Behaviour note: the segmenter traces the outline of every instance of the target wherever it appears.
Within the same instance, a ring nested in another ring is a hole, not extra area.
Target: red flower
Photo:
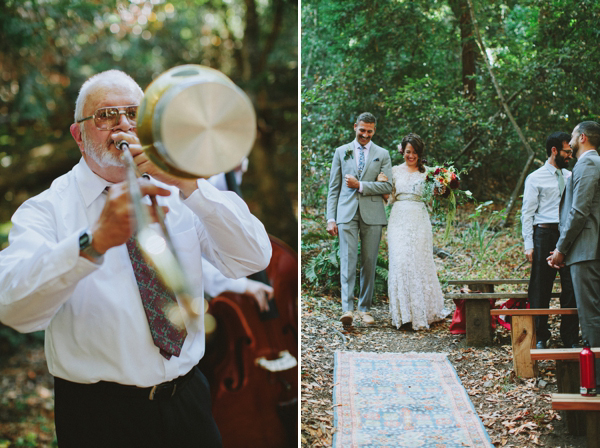
[[[453,189],[458,189],[460,184],[459,179],[456,175],[457,174],[452,173],[452,178],[449,184],[450,188]]]
[[[440,168],[437,168],[434,173],[436,175],[440,173]]]

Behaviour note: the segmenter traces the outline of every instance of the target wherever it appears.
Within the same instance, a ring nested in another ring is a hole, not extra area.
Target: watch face
[[[90,235],[86,232],[85,232],[81,234],[79,240],[79,245],[80,249],[83,249],[87,247],[90,243]]]

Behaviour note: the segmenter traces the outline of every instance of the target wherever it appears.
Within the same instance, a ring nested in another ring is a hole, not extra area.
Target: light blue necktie
[[[559,191],[561,197],[564,190],[565,186],[564,178],[561,169],[557,169],[555,172],[558,179]]]
[[[360,151],[358,170],[358,177],[360,178],[364,169],[365,165],[365,156],[364,152],[366,148],[362,146],[359,146],[359,153]]]

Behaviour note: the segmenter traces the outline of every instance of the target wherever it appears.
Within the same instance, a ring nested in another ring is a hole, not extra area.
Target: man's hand
[[[388,177],[382,172],[380,172],[377,177],[376,181],[381,182],[386,182],[388,181]],[[383,194],[382,196],[383,200],[387,202],[388,198],[389,198],[390,194]]]
[[[135,218],[133,215],[133,204],[131,203],[128,186],[126,182],[121,182],[110,187],[107,194],[107,200],[103,210],[98,220],[92,227],[92,245],[95,250],[103,254],[110,248],[124,244],[130,238],[133,233],[135,224]],[[148,180],[142,179],[138,179],[142,195],[167,196],[171,195],[170,191],[152,184]],[[149,213],[156,221],[155,211],[153,207],[146,205]],[[168,213],[168,207],[162,207],[164,213]]]
[[[347,174],[345,176],[346,185],[350,188],[357,189],[359,189],[360,185],[360,183],[354,176]]]
[[[534,250],[533,248],[526,250],[525,253],[526,258],[528,261],[528,262],[532,263]]]
[[[143,150],[138,138],[135,134],[126,132],[120,132],[110,135],[115,142],[127,141],[129,145],[129,150],[138,169],[141,174],[147,174],[156,179],[166,184],[176,186],[186,198],[197,189],[197,179],[181,178],[167,173],[159,168],[149,160]]]
[[[339,235],[338,234],[338,229],[337,225],[335,221],[332,221],[327,223],[327,231],[330,235],[335,236]]]
[[[274,294],[274,289],[270,286],[260,282],[249,279],[247,279],[247,286],[245,294],[252,296],[256,301],[258,305],[261,312],[265,312],[269,311],[269,306],[268,301],[273,298]]]
[[[547,259],[548,265],[556,269],[559,269],[565,266],[564,260],[565,256],[560,252],[556,248]]]

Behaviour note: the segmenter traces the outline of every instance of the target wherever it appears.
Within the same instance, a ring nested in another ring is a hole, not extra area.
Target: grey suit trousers
[[[351,222],[338,224],[338,228],[340,243],[340,248],[341,270],[340,268],[342,291],[341,289],[342,308],[343,312],[354,310],[354,285],[355,287],[359,234],[361,243],[360,290],[358,311],[368,311],[371,307],[374,290],[375,271],[382,232],[382,225],[370,225],[365,223],[360,216],[360,209],[356,213]]]
[[[582,339],[588,341],[592,347],[600,347],[600,260],[590,260],[576,263],[570,265],[570,270],[577,304],[578,314],[582,335]],[[596,384],[600,386],[600,360],[596,359]]]

